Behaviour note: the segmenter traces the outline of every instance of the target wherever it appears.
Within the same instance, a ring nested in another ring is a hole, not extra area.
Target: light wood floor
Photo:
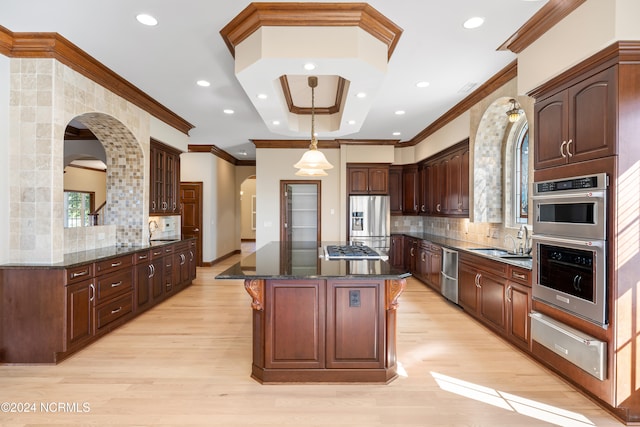
[[[404,371],[402,376],[387,385],[260,385],[249,377],[251,360],[251,317],[250,300],[240,281],[215,281],[215,274],[236,261],[236,257],[214,267],[198,269],[198,278],[191,287],[120,328],[57,366],[0,366],[0,402],[36,404],[36,413],[14,413],[0,412],[0,425],[38,425],[189,426],[390,426],[617,426],[622,425],[590,400],[494,335],[416,280],[410,279],[405,293],[401,296],[398,317],[398,358]],[[58,402],[68,406],[76,412],[64,412],[57,407]],[[57,411],[45,413],[40,404]]]

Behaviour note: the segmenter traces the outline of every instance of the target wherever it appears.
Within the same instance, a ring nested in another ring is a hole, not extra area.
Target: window
[[[69,228],[89,226],[93,225],[93,221],[90,215],[94,207],[94,193],[84,192],[78,192],[64,191],[64,226]]]
[[[526,224],[528,217],[528,200],[529,196],[528,191],[529,179],[529,139],[528,124],[525,123],[518,133],[516,142],[514,145],[514,177],[513,184],[514,195],[513,199],[514,203],[513,209],[516,224]]]

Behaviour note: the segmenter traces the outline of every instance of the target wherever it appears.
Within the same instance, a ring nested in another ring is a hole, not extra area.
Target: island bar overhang
[[[406,285],[408,273],[394,268],[385,260],[329,260],[318,256],[318,242],[296,242],[288,245],[272,242],[217,276],[221,279],[243,279],[245,288],[251,297],[253,354],[251,376],[260,383],[269,384],[284,383],[389,383],[397,377],[396,337],[396,314],[399,297]]]

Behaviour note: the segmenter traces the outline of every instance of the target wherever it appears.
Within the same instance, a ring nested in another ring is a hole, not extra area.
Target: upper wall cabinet
[[[404,215],[417,215],[420,209],[419,202],[419,183],[418,166],[414,164],[403,166],[402,178],[403,200],[402,206]]]
[[[388,180],[389,184],[390,210],[391,215],[401,215],[403,207],[402,202],[403,202],[402,197],[403,192],[402,189],[402,177],[403,167],[399,165],[393,165],[389,167],[389,176]]]
[[[383,164],[347,164],[348,191],[349,195],[370,194],[385,195],[389,194],[389,165]]]
[[[579,78],[570,86],[559,92],[551,94],[543,94],[536,103],[534,111],[536,127],[535,138],[535,169],[540,169],[609,156],[616,154],[617,92],[617,66],[613,66],[590,76]]]
[[[180,166],[179,151],[151,139],[150,150],[150,196],[149,213],[153,215],[172,215],[180,213],[179,198]]]

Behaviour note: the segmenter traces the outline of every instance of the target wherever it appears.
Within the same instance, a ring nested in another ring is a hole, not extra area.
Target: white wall
[[[176,129],[153,116],[150,116],[150,137],[183,152],[188,152],[189,136]]]
[[[468,110],[426,138],[415,146],[415,156],[414,163],[432,156],[457,143],[469,137],[470,133],[470,111]]]
[[[9,107],[10,82],[9,69],[10,59],[0,54],[0,263],[4,263],[9,261],[9,209],[10,207],[9,198]]]
[[[321,149],[334,168],[327,171],[328,177],[299,177],[294,174],[298,170],[293,167],[307,149],[256,149],[256,174],[257,212],[256,249],[272,241],[278,241],[280,237],[280,193],[280,180],[321,180],[321,239],[326,241],[333,240],[341,240],[340,229],[340,224],[346,223],[346,215],[341,215],[341,202],[344,198],[345,187],[341,184],[340,149]]]
[[[203,225],[202,229],[203,251],[203,262],[206,263],[214,261],[239,249],[240,240],[237,228],[239,222],[237,212],[238,208],[237,203],[239,199],[239,188],[236,190],[235,166],[209,153],[182,153],[180,157],[181,165],[181,181],[203,182]]]
[[[240,210],[241,224],[241,239],[254,240],[256,235],[255,229],[252,229],[252,199],[256,194],[256,179],[246,179],[240,183],[241,193],[241,206]]]

